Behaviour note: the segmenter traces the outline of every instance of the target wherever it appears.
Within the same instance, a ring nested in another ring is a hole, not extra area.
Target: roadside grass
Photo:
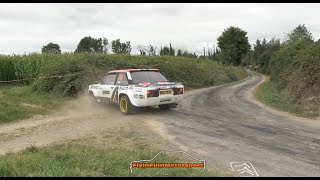
[[[270,79],[269,77],[268,77],[265,82],[260,85],[259,86],[254,93],[256,99],[269,106],[278,110],[289,112],[293,114],[295,114],[299,116],[303,116],[303,114],[301,108],[298,104],[291,102],[282,95],[280,91]]]
[[[28,118],[32,117],[34,115],[42,115],[48,113],[62,105],[70,98],[60,98],[55,96],[51,94],[38,94],[37,92],[33,91],[31,86],[5,85],[7,86],[0,86],[0,90],[1,94],[0,99],[0,123],[5,123],[10,122],[16,120]]]
[[[30,147],[21,152],[8,154],[0,156],[0,177],[26,176],[30,177],[49,177],[82,176],[93,176],[97,177],[104,176],[145,176],[149,177],[154,176],[214,176],[229,176],[218,171],[206,170],[201,173],[201,168],[141,168],[133,168],[132,175],[130,172],[130,162],[136,160],[142,160],[151,159],[159,152],[157,151],[141,149],[135,150],[131,150],[124,148],[99,148],[94,146],[90,146],[77,143],[70,143],[66,144],[39,148],[35,147]],[[162,163],[191,162],[182,160],[180,157],[170,154],[165,153],[158,156],[153,162]]]

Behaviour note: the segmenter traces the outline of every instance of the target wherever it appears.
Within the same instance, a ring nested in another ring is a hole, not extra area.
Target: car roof
[[[144,71],[154,71],[159,72],[159,69],[151,68],[153,69],[125,69],[115,70],[109,71],[109,73],[113,73],[124,72],[129,72]]]

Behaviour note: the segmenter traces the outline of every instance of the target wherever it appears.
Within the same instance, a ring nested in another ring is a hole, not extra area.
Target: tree
[[[182,56],[182,50],[180,49],[178,49],[177,54],[177,56]]]
[[[148,50],[149,57],[150,56],[155,56],[156,54],[156,47],[155,46],[149,45]]]
[[[192,58],[197,58],[197,55],[194,53],[190,53],[186,50],[184,50],[178,49],[177,54],[177,56],[187,57]]]
[[[259,40],[256,41],[256,44],[253,45],[253,50],[251,50],[243,57],[241,61],[243,65],[260,65],[260,70],[265,73],[269,73],[270,70],[268,66],[269,66],[269,62],[273,54],[280,49],[280,39],[272,38],[268,43],[265,38],[264,40],[263,38],[262,42]]]
[[[241,57],[245,55],[250,49],[250,45],[248,41],[247,32],[244,31],[239,28],[232,26],[223,31],[225,32],[223,32],[218,38],[218,47],[220,48],[222,57],[221,60],[222,62],[228,64],[239,65],[241,61]]]
[[[164,48],[161,47],[160,52],[161,57],[162,55],[175,56],[175,49],[171,46],[171,42],[169,45],[169,47],[167,46],[162,47]]]
[[[42,53],[45,54],[45,53],[52,54],[61,54],[60,46],[57,44],[50,42],[50,43],[42,47]]]
[[[290,32],[292,33],[287,34],[288,42],[291,42],[297,39],[301,40],[304,39],[308,41],[313,42],[314,39],[311,32],[306,28],[304,24],[297,26],[293,31]]]
[[[109,43],[108,39],[107,38],[103,38],[103,44],[102,42],[103,46],[103,53],[106,54],[108,53],[109,49],[108,47]]]
[[[175,52],[174,47],[173,49],[170,42],[169,55],[171,56],[175,56]]]
[[[121,44],[120,39],[115,39],[117,40],[113,40],[111,44],[112,44],[112,49],[113,53],[118,54],[130,54],[131,50],[131,48],[130,41],[129,41],[122,43]]]
[[[105,38],[101,39],[103,38],[96,39],[89,36],[87,36],[80,40],[80,41],[78,45],[76,51],[75,49],[75,53],[83,52],[94,53],[107,53],[108,49],[107,47],[108,43],[108,40]]]
[[[169,56],[170,54],[170,48],[166,46],[162,47],[164,48],[161,48],[160,52],[160,56],[167,55]]]
[[[138,45],[137,48],[140,52],[140,55],[146,55],[147,48],[146,47],[142,45]]]
[[[206,56],[210,59],[214,59],[215,57],[215,53],[214,44],[212,48],[208,46],[208,43],[207,45],[207,55],[209,56]]]

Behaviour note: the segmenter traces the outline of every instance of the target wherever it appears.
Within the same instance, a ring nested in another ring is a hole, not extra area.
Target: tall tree
[[[288,34],[287,33],[288,42],[291,42],[297,39],[302,40],[300,39],[304,39],[308,41],[313,42],[314,38],[312,35],[312,33],[306,28],[304,24],[300,25],[297,27],[292,31]]]
[[[111,44],[112,44],[112,49],[113,53],[118,54],[130,54],[131,50],[131,48],[130,41],[125,42],[121,43],[120,40],[121,39],[115,39],[117,40],[113,40]]]
[[[175,56],[175,52],[174,47],[173,49],[170,42],[169,55],[171,56]]]
[[[87,36],[80,40],[79,44],[78,45],[76,50],[75,51],[76,53],[80,52],[97,53],[107,53],[107,49],[108,41],[106,38],[100,38],[96,39],[89,36]]]
[[[220,48],[221,52],[221,57],[222,55],[221,61],[228,64],[239,65],[241,61],[241,57],[245,55],[250,49],[250,45],[248,41],[247,32],[239,28],[232,26],[223,31],[225,32],[223,32],[218,38],[218,47]]]
[[[45,54],[45,53],[50,54],[61,54],[60,46],[57,44],[51,42],[46,45],[42,47],[42,53]]]

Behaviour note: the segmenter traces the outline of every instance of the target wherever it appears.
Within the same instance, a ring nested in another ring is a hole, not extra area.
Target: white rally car
[[[160,109],[164,109],[164,110],[177,107],[178,103],[182,100],[184,92],[184,86],[180,83],[173,82],[169,82],[159,71],[159,69],[126,69],[122,70],[113,70],[107,73],[100,83],[98,84],[89,85],[88,94],[92,96],[95,101],[104,102],[112,102],[118,104],[121,112],[124,114],[128,114],[135,111],[137,107],[155,106],[158,105]]]

